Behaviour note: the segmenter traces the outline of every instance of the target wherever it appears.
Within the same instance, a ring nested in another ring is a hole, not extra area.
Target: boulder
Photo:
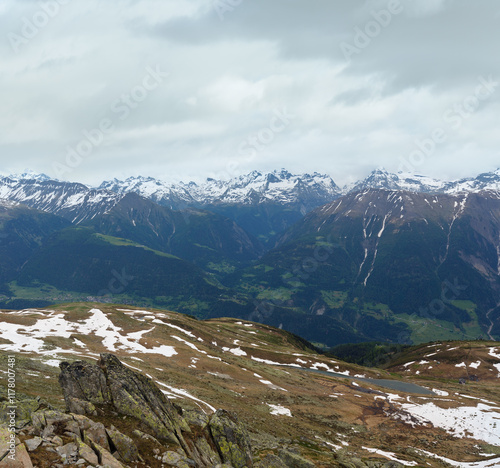
[[[20,443],[19,439],[16,438],[14,453],[10,452],[9,445],[10,435],[9,431],[5,428],[0,427],[0,449],[1,455],[0,468],[33,468],[33,464],[24,444]],[[5,454],[5,457],[2,456]]]
[[[129,437],[123,434],[116,430],[107,429],[106,431],[111,443],[114,447],[118,453],[121,459],[126,463],[135,462],[138,458],[138,450],[133,440]]]
[[[215,448],[211,446],[208,440],[212,440],[208,437],[198,437],[195,442],[195,446],[199,455],[201,461],[205,466],[209,467],[214,466],[221,463],[221,459]]]
[[[233,413],[219,409],[210,419],[209,426],[212,437],[223,462],[231,464],[235,468],[253,467],[252,456],[248,433],[242,424],[238,421],[237,416]]]
[[[97,414],[95,405],[93,403],[76,398],[70,398],[67,402],[67,407],[69,412],[76,414],[87,415],[91,415],[95,416]]]
[[[102,447],[97,444],[93,444],[93,450],[99,454],[100,462],[100,466],[108,468],[124,468],[124,465],[117,460],[109,451]]]
[[[24,442],[29,452],[35,451],[38,447],[42,444],[43,440],[41,437],[35,437],[32,439],[28,439]]]
[[[58,424],[62,422],[65,422],[70,421],[73,419],[72,415],[60,412],[61,411],[51,410],[44,410],[43,413],[44,425],[51,425]]]
[[[72,442],[62,446],[56,448],[57,453],[60,455],[65,464],[71,464],[76,462],[79,458],[78,445]]]
[[[279,456],[283,461],[287,467],[292,468],[315,468],[316,465],[297,454],[290,452],[286,450],[282,450],[279,452]]]
[[[76,436],[77,437],[82,438],[83,434],[77,421],[73,419],[74,420],[67,421],[64,426],[64,435],[66,435],[72,437]]]
[[[55,446],[63,446],[63,442],[62,438],[56,435],[49,441]]]
[[[255,468],[287,468],[287,465],[277,456],[269,454],[265,457],[259,462],[254,465]]]
[[[44,414],[44,411],[37,411],[37,412],[31,414],[33,432],[40,433],[45,425],[46,427],[46,422]]]
[[[14,453],[15,448],[18,442],[17,438],[11,439],[16,436],[14,436],[11,431],[9,431],[7,427],[0,426],[0,459],[5,458],[9,453],[12,449],[12,453]]]
[[[155,438],[149,434],[143,432],[137,429],[133,431],[133,433],[134,435],[142,438],[143,439],[151,441],[155,443],[156,445],[161,446],[160,442]]]
[[[49,440],[53,438],[55,434],[56,427],[54,425],[50,424],[46,425],[48,426],[45,426],[41,434],[42,439],[47,440]]]
[[[76,441],[78,448],[79,456],[85,460],[88,463],[92,465],[97,465],[99,461],[98,458],[97,454],[88,445],[84,443],[81,439],[77,438]]]
[[[74,421],[76,422],[79,428],[80,432],[84,433],[84,431],[88,430],[94,423],[94,421],[83,415],[79,415],[73,414],[72,416]],[[73,428],[73,424],[70,421],[66,427],[67,431],[68,429],[69,431],[72,426]]]
[[[84,430],[84,442],[89,444],[89,440],[99,445],[109,451],[110,449],[108,442],[108,438],[106,429],[102,423],[98,423],[92,422],[89,428]]]
[[[185,420],[191,427],[195,427],[202,430],[208,426],[210,417],[205,413],[203,411],[194,409],[186,410],[182,411],[182,416]]]
[[[162,463],[168,464],[177,468],[191,468],[194,466],[196,466],[193,461],[188,459],[173,451],[168,451],[163,454]]]

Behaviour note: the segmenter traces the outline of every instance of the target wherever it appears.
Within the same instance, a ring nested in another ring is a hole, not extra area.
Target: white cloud
[[[92,183],[117,175],[177,173],[184,179],[223,172],[229,162],[237,161],[240,170],[287,168],[293,171],[328,171],[340,185],[378,166],[397,171],[400,159],[413,151],[416,138],[426,138],[442,121],[443,112],[472,93],[480,75],[500,77],[494,46],[500,39],[496,2],[487,0],[475,5],[467,1],[403,0],[404,11],[347,64],[338,45],[343,41],[352,41],[356,30],[373,20],[372,11],[387,8],[387,0],[340,2],[316,0],[314,5],[299,2],[251,0],[243,2],[220,21],[210,0],[117,0],[113,2],[69,2],[15,54],[6,38],[0,44],[0,86],[3,111],[0,115],[0,163],[4,171],[18,172],[28,167],[51,174],[53,162],[64,160],[66,146],[78,144],[84,130],[95,128],[103,118],[112,118],[117,129],[67,178]],[[495,125],[500,101],[500,89],[479,107],[418,170],[433,175],[463,176],[495,168],[500,138]],[[122,121],[110,108],[141,82],[148,65],[170,71],[170,76]],[[251,159],[238,152],[240,144],[268,126],[274,111],[285,107],[297,118]],[[0,31],[21,33],[25,18],[31,19],[41,6],[36,1],[6,1],[0,9]]]

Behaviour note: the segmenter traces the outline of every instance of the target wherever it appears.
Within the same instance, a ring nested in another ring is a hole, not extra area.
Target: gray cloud
[[[109,1],[44,0],[54,8],[43,26],[36,26],[45,14],[39,2],[6,0],[0,7],[0,43],[0,86],[3,111],[0,115],[0,172],[15,172],[29,168],[56,176],[61,165],[68,169],[60,177],[94,184],[105,178],[138,174],[187,179],[216,175],[228,177],[237,172],[285,167],[293,171],[328,171],[341,184],[364,175],[379,165],[395,171],[440,127],[447,137],[413,167],[416,172],[437,176],[459,177],[496,168],[500,138],[495,125],[500,105],[500,86],[466,113],[462,108],[480,84],[478,76],[500,78],[495,46],[500,42],[500,6],[493,0],[471,2],[464,0],[401,0],[399,13],[390,16],[390,23],[377,29],[372,23],[398,0],[345,1],[243,0],[239,5],[218,11],[214,5],[232,5],[226,0],[121,0]],[[112,127],[93,148],[70,167],[67,163],[68,152],[85,146],[82,142],[98,132],[104,121]],[[283,110],[295,116],[280,132],[269,133],[274,114]],[[141,89],[151,67],[170,73],[151,90]],[[360,48],[355,41],[368,31],[371,35]],[[358,48],[346,61],[345,44]]]

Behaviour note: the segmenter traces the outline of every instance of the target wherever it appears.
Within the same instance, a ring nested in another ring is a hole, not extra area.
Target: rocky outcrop
[[[183,466],[212,467],[223,463],[235,468],[252,467],[252,454],[248,434],[235,414],[220,410],[211,416],[195,410],[186,411],[171,402],[159,389],[151,379],[127,368],[113,354],[102,354],[97,365],[83,362],[61,363],[61,373],[59,379],[68,411],[92,416],[107,410],[136,419],[149,428],[157,441],[167,446],[173,445],[177,447],[175,451],[170,450],[161,456],[162,462],[173,466]],[[121,460],[128,462],[133,461],[136,453],[126,435],[107,429],[102,425],[95,424],[84,429],[85,437],[81,440],[97,453],[103,450],[110,452],[112,445]]]
[[[101,354],[101,359],[97,365],[79,361],[71,364],[61,363],[61,373],[59,378],[68,410],[78,413],[88,411],[85,402],[92,404],[91,411],[95,405],[111,405],[118,413],[134,417],[138,419],[155,431],[156,436],[165,441],[185,446],[182,434],[181,426],[184,431],[189,432],[189,427],[184,423],[173,405],[150,379],[127,368],[112,354]]]

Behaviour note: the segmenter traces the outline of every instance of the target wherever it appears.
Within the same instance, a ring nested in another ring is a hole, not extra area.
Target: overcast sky
[[[62,179],[96,184],[105,179],[144,175],[176,180],[198,180],[208,176],[226,178],[251,171],[285,168],[296,173],[317,171],[330,174],[339,186],[362,177],[380,166],[453,180],[500,167],[500,84],[500,2],[493,0],[112,0],[3,0],[0,4],[0,96],[0,173],[13,173],[29,169]]]

